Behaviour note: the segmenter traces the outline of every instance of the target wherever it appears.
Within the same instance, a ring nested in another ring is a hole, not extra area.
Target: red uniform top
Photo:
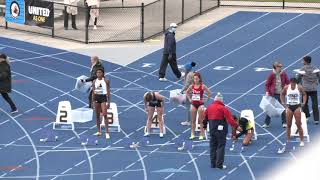
[[[208,106],[205,112],[205,114],[208,118],[208,120],[222,120],[226,119],[229,124],[233,127],[235,128],[238,126],[233,117],[231,113],[228,108],[226,108],[224,104],[220,101],[214,101],[213,103]]]
[[[192,95],[191,100],[192,100],[191,104],[196,105],[202,105],[203,103],[203,96],[204,92],[202,82],[198,88],[195,88],[195,86],[193,83],[192,88]]]

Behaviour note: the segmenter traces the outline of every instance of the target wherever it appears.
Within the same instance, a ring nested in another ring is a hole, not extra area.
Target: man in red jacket
[[[280,95],[283,88],[290,83],[288,76],[283,70],[282,72],[282,67],[283,65],[279,62],[274,62],[272,71],[268,77],[265,86],[266,92],[266,96],[271,96],[273,97],[280,102]],[[262,127],[264,128],[268,128],[270,125],[271,119],[272,118],[267,115],[266,114],[265,122],[263,126]],[[282,124],[283,128],[286,128],[287,127],[286,120],[285,111],[284,111],[281,116],[282,120]]]
[[[211,167],[214,168],[224,169],[227,167],[223,165],[225,152],[226,138],[228,131],[228,123],[235,129],[237,128],[238,124],[237,124],[228,108],[227,109],[223,103],[223,99],[222,95],[218,92],[218,93],[215,97],[214,102],[208,106],[205,112],[204,128],[206,129],[207,127],[207,123],[209,123],[210,133],[210,149]],[[235,130],[233,130],[233,135],[231,136],[235,137]]]

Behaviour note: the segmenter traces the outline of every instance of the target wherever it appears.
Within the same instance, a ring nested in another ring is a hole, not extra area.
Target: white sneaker
[[[186,126],[190,126],[192,124],[188,121],[184,121],[180,123],[182,124],[180,125]]]
[[[183,79],[185,75],[185,72],[181,72],[181,76],[180,79]]]
[[[299,145],[300,147],[304,147],[304,142],[302,140]]]
[[[160,138],[163,138],[164,136],[163,132],[162,134],[161,132],[159,135]]]
[[[269,128],[271,126],[269,125],[266,124],[262,125],[262,128]]]
[[[168,80],[165,78],[159,78],[159,82],[160,81],[164,82]]]
[[[227,167],[228,166],[224,165],[223,166],[219,168],[219,167],[217,168],[222,169],[226,169]]]
[[[146,132],[144,135],[144,137],[148,137],[150,135],[149,132]]]
[[[106,139],[110,139],[110,134],[108,133],[106,133],[105,136]]]
[[[95,24],[93,28],[95,30],[97,30],[97,26]]]
[[[11,111],[11,115],[12,114],[18,113],[18,109],[15,109]]]
[[[287,124],[285,123],[281,125],[283,126],[281,127],[286,128],[287,126]]]
[[[314,124],[317,125],[319,124],[319,121],[315,121]]]

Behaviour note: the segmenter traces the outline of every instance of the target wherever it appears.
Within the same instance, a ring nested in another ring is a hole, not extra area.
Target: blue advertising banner
[[[6,4],[5,17],[6,21],[14,23],[23,24],[25,24],[25,1],[23,0],[6,0]]]

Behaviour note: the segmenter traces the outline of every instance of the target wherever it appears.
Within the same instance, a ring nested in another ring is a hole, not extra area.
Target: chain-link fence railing
[[[143,20],[143,31],[142,33],[144,38],[149,38],[163,31],[164,25],[163,26],[164,18],[164,10],[163,12],[164,4],[164,0],[159,0],[144,6]]]
[[[71,24],[73,18],[70,15],[66,16],[66,5],[58,2],[54,2],[54,21],[53,28],[44,28],[36,26],[30,26],[11,23],[6,23],[4,16],[5,8],[5,0],[0,0],[0,27],[5,27],[10,29],[14,29],[36,33],[78,41],[88,43],[108,42],[131,41],[142,41],[164,32],[172,21],[179,24],[206,11],[222,6],[271,7],[299,7],[320,8],[320,0],[154,0],[148,0],[148,4],[140,3],[142,4],[134,4],[131,0],[124,4],[122,0],[110,1],[102,1],[98,9],[91,8],[91,10],[84,4],[79,2],[77,6],[72,6],[78,10],[75,19],[77,29],[74,29]],[[96,26],[94,26],[94,18],[90,18],[93,9],[99,12]],[[68,17],[68,25],[66,26],[66,17]],[[89,27],[87,25],[89,20]]]
[[[234,6],[253,7],[272,7],[291,8],[316,8],[314,9],[320,8],[320,0],[220,0],[220,5],[223,6]]]
[[[218,6],[217,0],[163,0],[147,1],[148,4],[141,3],[135,5],[132,1],[125,2],[121,0],[121,3],[110,3],[107,1],[102,1],[99,8],[91,8],[91,10],[84,4],[79,2],[77,6],[67,5],[77,9],[77,13],[75,17],[76,25],[77,29],[74,29],[71,24],[72,19],[71,15],[66,15],[66,5],[58,2],[54,2],[54,21],[53,28],[43,28],[36,26],[30,26],[11,23],[6,24],[4,15],[0,17],[0,26],[12,29],[26,31],[68,39],[88,43],[107,42],[130,41],[143,41],[146,39],[162,33],[168,28],[170,23],[174,22],[178,24],[182,23],[186,20],[198,15],[205,11]],[[97,19],[96,27],[94,25],[95,19],[89,17],[93,10],[100,13]],[[0,5],[4,11],[5,0],[0,0]],[[68,17],[68,22],[66,27],[66,17]],[[89,27],[87,25],[89,20]]]

